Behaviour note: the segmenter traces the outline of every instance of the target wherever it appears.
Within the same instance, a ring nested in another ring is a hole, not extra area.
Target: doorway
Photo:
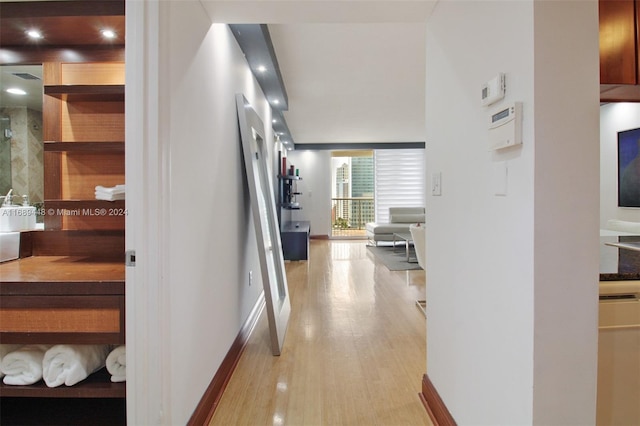
[[[331,157],[331,167],[332,189],[330,211],[331,219],[331,238],[365,238],[365,225],[369,222],[373,222],[375,217],[375,203],[374,194],[375,190],[374,159],[373,150],[354,150],[350,151],[333,151]]]

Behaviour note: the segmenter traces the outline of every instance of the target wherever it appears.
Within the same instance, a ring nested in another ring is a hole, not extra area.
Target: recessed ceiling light
[[[101,32],[104,38],[111,39],[115,38],[116,37],[116,33],[112,30],[108,29],[102,29]]]
[[[31,38],[32,39],[40,39],[43,37],[41,33],[37,30],[33,29],[26,31],[27,36]]]
[[[277,123],[278,122],[277,119],[272,119],[272,123]]]
[[[274,99],[273,102],[273,104],[277,105],[281,102],[277,99]]]
[[[266,66],[262,65],[260,65],[257,67],[257,71],[262,72],[266,72],[267,70]]]
[[[6,90],[6,92],[17,95],[26,95],[27,93],[27,92],[21,89],[17,88],[10,88]]]

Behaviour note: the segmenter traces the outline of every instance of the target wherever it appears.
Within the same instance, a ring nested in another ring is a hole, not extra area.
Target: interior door
[[[280,355],[282,348],[290,314],[290,303],[275,202],[274,198],[272,181],[268,171],[263,122],[242,94],[236,94],[236,100],[241,140],[250,195],[253,218],[256,233],[263,285],[265,295],[270,332],[273,355]]]

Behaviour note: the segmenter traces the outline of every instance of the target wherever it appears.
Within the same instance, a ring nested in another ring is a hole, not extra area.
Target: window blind
[[[425,207],[425,200],[424,149],[386,149],[384,150],[375,150],[374,154],[376,221],[381,224],[389,221],[388,207]]]

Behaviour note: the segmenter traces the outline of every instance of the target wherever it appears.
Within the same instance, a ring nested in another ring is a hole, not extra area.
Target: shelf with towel
[[[42,397],[71,398],[126,398],[126,382],[114,383],[110,381],[110,376],[105,367],[87,377],[84,381],[72,386],[61,386],[53,388],[47,387],[43,381],[30,385],[22,386],[6,385],[0,382],[0,394],[4,397]]]

